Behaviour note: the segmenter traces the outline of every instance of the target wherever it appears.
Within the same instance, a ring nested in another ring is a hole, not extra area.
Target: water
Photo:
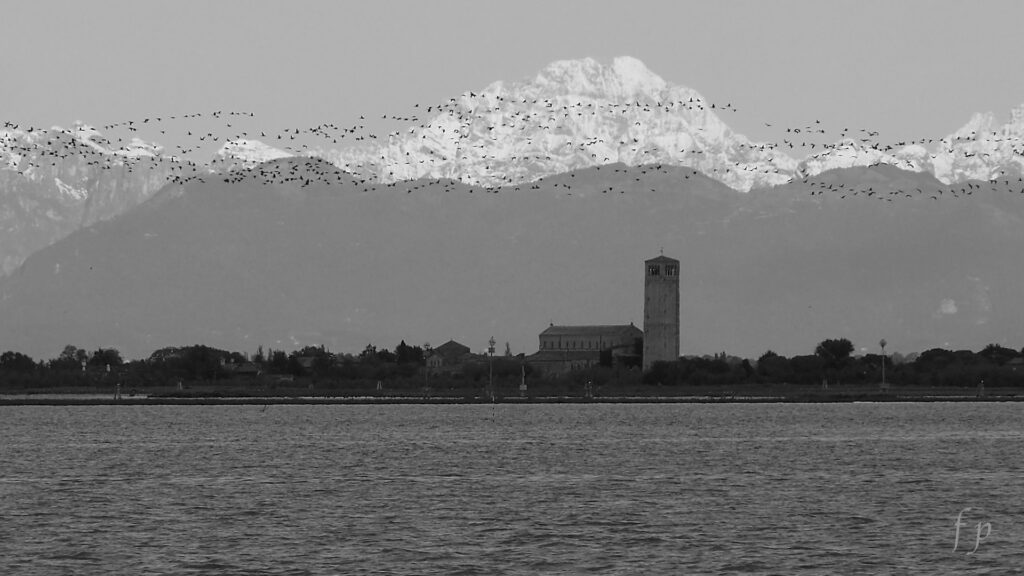
[[[897,404],[619,405],[165,406],[0,407],[0,574],[792,574],[1003,574],[1024,570],[1024,403],[901,403]],[[953,551],[957,513],[970,507],[963,515],[957,551]],[[979,523],[991,527],[973,555]]]

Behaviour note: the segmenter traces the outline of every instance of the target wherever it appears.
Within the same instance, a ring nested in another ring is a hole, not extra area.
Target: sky
[[[230,110],[253,112],[255,124],[267,131],[332,123],[348,125],[365,115],[368,130],[381,134],[402,127],[377,121],[382,114],[406,114],[415,103],[436,103],[499,80],[529,79],[551,61],[589,57],[607,63],[620,54],[636,57],[668,82],[694,88],[710,101],[730,102],[739,110],[723,118],[734,130],[758,141],[781,141],[786,126],[801,126],[820,119],[825,126],[877,129],[880,141],[941,137],[961,127],[973,113],[990,111],[1005,122],[1011,108],[1024,102],[1024,74],[1020,73],[1019,28],[1024,19],[1024,2],[1014,1],[661,1],[376,1],[105,1],[39,1],[6,3],[0,45],[0,119],[31,126],[67,126],[77,120],[98,126],[152,116]],[[174,137],[151,131],[137,135],[166,144]]]
[[[1017,0],[961,1],[943,0],[717,0],[713,1],[593,0],[383,0],[352,2],[311,0],[126,1],[37,0],[4,3],[0,38],[0,119],[27,127],[69,126],[76,120],[98,126],[155,117],[219,111],[253,112],[247,127],[272,133],[291,127],[365,124],[368,132],[383,134],[404,126],[380,119],[380,115],[413,115],[415,104],[436,104],[499,80],[513,81],[531,78],[552,61],[590,57],[607,64],[618,56],[635,56],[668,82],[693,88],[711,102],[729,102],[739,111],[719,114],[730,127],[755,141],[780,142],[787,127],[820,122],[832,135],[843,128],[876,130],[881,143],[944,137],[965,124],[974,113],[992,111],[1001,122],[1024,101],[1020,40],[1024,3]],[[147,124],[137,136],[169,145],[196,140]],[[181,129],[222,131],[224,120],[194,119]]]

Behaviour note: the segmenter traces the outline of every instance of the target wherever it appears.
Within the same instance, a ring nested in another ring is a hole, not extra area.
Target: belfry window
[[[676,276],[677,271],[675,265],[670,264],[665,266],[665,275],[670,277],[675,276]]]
[[[653,276],[659,276],[660,274],[660,267],[657,265],[649,265],[648,270],[648,275]]]

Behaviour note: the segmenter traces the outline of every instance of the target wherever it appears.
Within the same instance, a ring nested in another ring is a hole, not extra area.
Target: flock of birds
[[[101,126],[116,135],[108,138],[84,125],[72,130],[39,128],[6,121],[0,131],[0,165],[24,177],[48,169],[56,172],[64,161],[78,157],[95,170],[157,171],[170,182],[182,185],[195,181],[252,182],[306,186],[349,184],[365,191],[401,187],[407,191],[436,187],[488,192],[541,188],[543,180],[531,181],[523,177],[531,166],[549,166],[557,160],[536,139],[559,133],[584,167],[620,166],[619,160],[603,153],[611,149],[627,151],[639,169],[637,183],[650,171],[669,175],[669,167],[698,167],[702,155],[714,153],[696,144],[678,151],[683,160],[665,161],[665,151],[645,142],[641,133],[646,122],[659,122],[685,112],[736,112],[735,106],[703,102],[699,97],[666,102],[562,103],[549,99],[470,94],[426,107],[416,103],[408,115],[382,115],[380,121],[403,123],[405,127],[381,137],[369,131],[365,114],[350,125],[325,124],[268,131],[250,127],[256,114],[242,111],[218,111],[142,118]],[[848,145],[851,139],[864,149],[884,154],[912,145],[941,144],[952,153],[956,144],[981,138],[1012,147],[1013,153],[1024,157],[1024,139],[997,133],[885,143],[878,140],[879,132],[865,128],[828,131],[819,119],[805,125],[787,127],[781,142],[754,143],[740,140],[738,146],[751,156],[710,169],[706,175],[714,180],[732,171],[752,170],[779,173],[772,154],[777,150],[803,149],[816,150],[808,159],[820,159],[830,150]],[[865,197],[890,201],[903,197],[969,196],[984,187],[1018,189],[1024,195],[1024,178],[1001,177],[940,187],[924,185],[907,189],[831,181],[827,178],[790,176],[788,182],[802,181],[812,196]],[[189,156],[209,147],[254,139],[294,157],[292,161],[240,166],[229,154],[212,162],[197,162]],[[470,186],[456,179],[416,176],[430,171],[416,168],[409,179],[394,170],[404,162],[432,165],[427,168],[477,161],[493,174],[493,184]],[[566,126],[589,116],[615,120],[621,128],[616,139],[604,134],[573,141],[565,137]],[[508,158],[488,153],[493,145],[521,132],[523,153]],[[350,144],[361,151],[353,163],[331,162],[324,147]],[[166,151],[148,145],[137,136],[156,132],[183,142]],[[174,123],[222,124],[225,131],[183,127],[168,133]],[[402,137],[404,145],[386,148],[379,143]],[[408,147],[428,138],[434,140],[414,149],[421,154],[411,155]],[[818,141],[837,132],[837,144]],[[703,126],[693,131],[698,144]],[[571,191],[572,185],[563,181],[557,185]],[[28,135],[19,139],[12,130]],[[611,186],[601,193],[617,191]]]
[[[1024,178],[1018,176],[1016,179],[1006,178],[983,181],[968,181],[955,185],[943,187],[930,187],[926,189],[916,186],[912,188],[892,187],[884,187],[880,186],[876,191],[875,186],[853,186],[846,183],[840,183],[810,180],[808,183],[811,195],[837,195],[841,199],[860,196],[867,198],[873,198],[890,202],[901,197],[910,198],[929,198],[936,201],[944,195],[954,198],[970,196],[983,190],[994,191],[1017,190],[1019,194],[1024,194]]]

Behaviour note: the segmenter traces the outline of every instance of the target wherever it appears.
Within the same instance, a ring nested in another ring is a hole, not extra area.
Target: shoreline
[[[221,405],[393,405],[408,404],[431,405],[474,404],[505,404],[509,405],[540,404],[705,404],[742,403],[752,404],[785,403],[819,404],[830,403],[949,402],[1022,402],[1024,397],[1014,395],[908,395],[852,394],[846,395],[751,396],[612,396],[591,398],[554,396],[540,397],[507,397],[493,400],[479,397],[427,397],[404,396],[382,397],[302,397],[131,397],[116,399],[109,397],[82,398],[38,397],[23,395],[8,397],[0,396],[0,406],[113,406],[182,405],[186,406]]]

